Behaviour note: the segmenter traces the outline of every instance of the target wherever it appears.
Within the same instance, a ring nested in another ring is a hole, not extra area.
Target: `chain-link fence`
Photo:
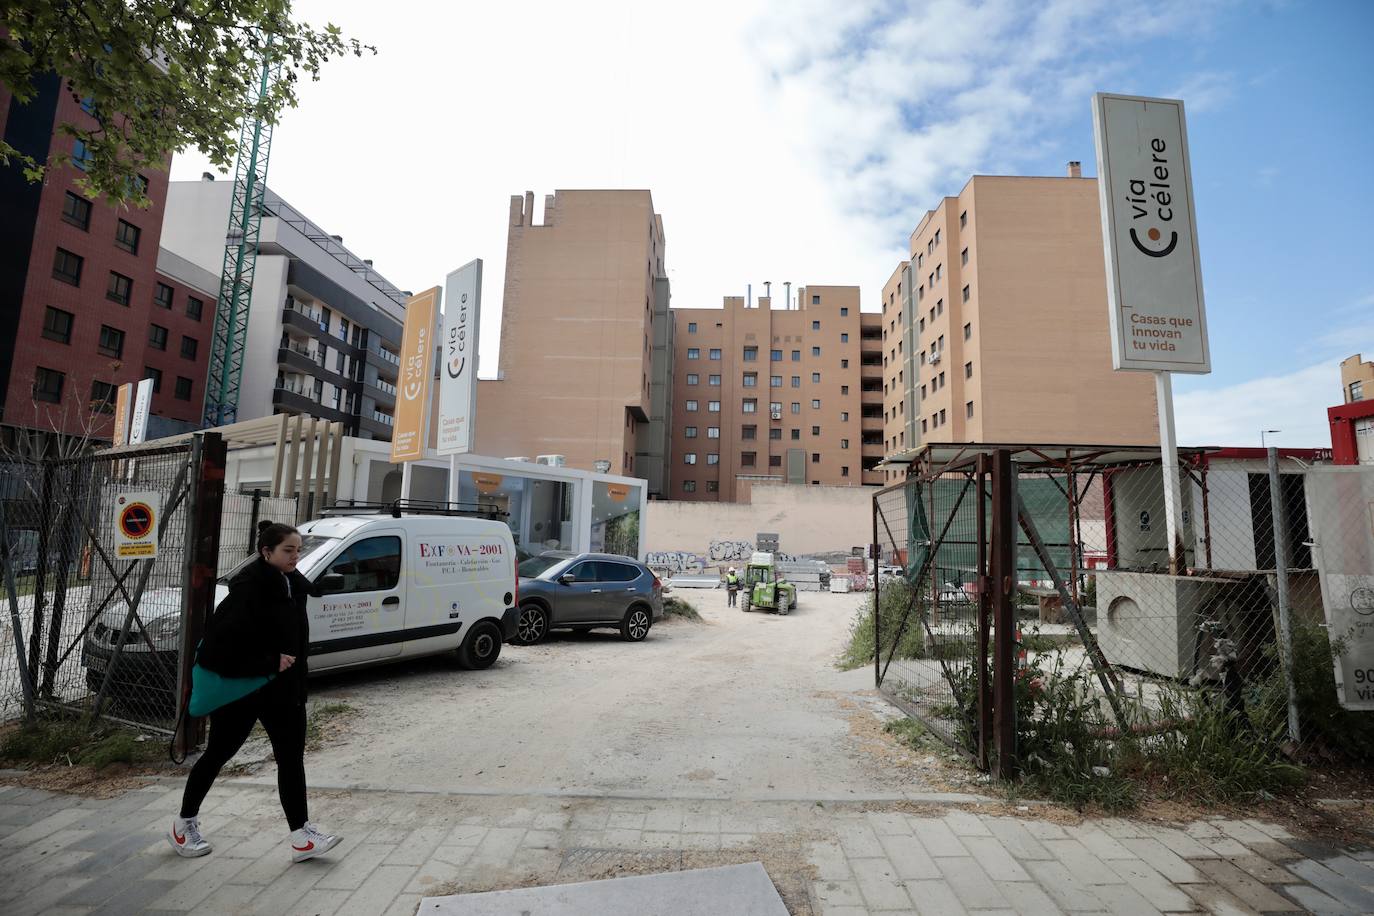
[[[904,582],[889,585],[877,621],[878,683],[940,734],[985,762],[991,746],[1021,762],[1043,759],[1065,744],[1075,745],[1083,771],[1109,763],[1124,737],[1139,739],[1137,753],[1161,753],[1210,740],[1295,761],[1322,755],[1374,761],[1374,467],[1313,466],[1302,455],[1236,450],[1185,453],[1172,489],[1156,455],[1122,452],[1076,453],[1039,448],[1016,451],[1007,510],[999,519],[982,455],[924,463],[903,483],[875,497],[875,534],[886,556],[903,556]],[[996,647],[999,623],[1014,640],[1014,658],[999,671]],[[1000,543],[1012,553],[1008,575],[998,575],[994,556]],[[1005,734],[1005,743],[988,741],[989,728]]]
[[[221,574],[227,573],[256,551],[258,522],[267,521],[295,524],[297,516],[297,499],[293,497],[271,497],[258,488],[249,492],[225,493],[222,502],[218,569]]]

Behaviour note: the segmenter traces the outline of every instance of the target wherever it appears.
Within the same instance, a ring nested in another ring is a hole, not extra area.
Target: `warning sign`
[[[155,558],[158,552],[157,535],[158,522],[162,506],[162,495],[155,491],[122,492],[116,496],[114,524],[115,542],[115,554],[117,559],[146,559]]]

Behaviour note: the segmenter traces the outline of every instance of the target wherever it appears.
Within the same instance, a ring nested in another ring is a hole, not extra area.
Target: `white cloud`
[[[1195,114],[1216,110],[1224,106],[1233,97],[1236,80],[1235,75],[1229,72],[1211,71],[1203,71],[1194,74],[1185,82],[1170,92],[1170,97],[1184,100],[1189,114]]]
[[[1282,432],[1265,436],[1265,443],[1287,447],[1329,448],[1331,444],[1325,408],[1340,403],[1342,398],[1339,368],[1335,361],[1326,361],[1286,374],[1268,376],[1229,386],[1174,394],[1176,429],[1180,444],[1196,446],[1257,447],[1261,442],[1260,430],[1278,429]]]
[[[1129,57],[1120,49],[1204,23],[1208,2],[1083,0],[955,2],[717,0],[689,5],[636,3],[386,4],[299,0],[295,13],[317,25],[331,20],[381,50],[378,56],[327,64],[321,81],[300,86],[301,108],[286,114],[275,133],[269,180],[273,188],[404,289],[423,289],[475,255],[486,260],[481,374],[495,374],[509,195],[532,190],[538,199],[558,188],[647,187],[664,218],[675,306],[713,306],[761,281],[859,284],[871,306],[921,215],[975,172],[1013,172],[1049,152],[1052,128],[1085,115],[1093,88],[1138,89],[1114,84]],[[194,152],[174,161],[173,178],[194,180],[207,167]],[[1091,137],[1085,134],[1064,158],[1092,159]]]

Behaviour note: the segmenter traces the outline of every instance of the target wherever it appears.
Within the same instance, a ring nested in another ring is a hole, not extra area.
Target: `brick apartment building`
[[[8,142],[42,162],[57,149],[71,152],[74,164],[52,170],[42,184],[29,183],[16,161],[0,171],[0,340],[0,425],[111,437],[113,400],[118,385],[152,375],[156,383],[149,425],[150,437],[180,431],[199,421],[218,280],[176,270],[180,266],[170,262],[164,275],[159,246],[168,183],[166,171],[150,170],[142,176],[151,205],[145,209],[115,208],[103,201],[88,199],[76,187],[85,153],[83,144],[55,131],[58,124],[93,119],[53,73],[39,79],[36,98],[21,105],[0,87],[0,129]]]
[[[883,285],[882,316],[885,399],[884,448],[888,454],[939,442],[1152,445],[1159,439],[1154,387],[1150,373],[1112,370],[1097,180],[1082,177],[1077,163],[1070,163],[1068,178],[973,176],[957,197],[947,197],[924,216],[910,238],[910,257]]]
[[[852,286],[800,287],[794,309],[774,308],[771,296],[761,297],[755,307],[743,297],[725,297],[723,309],[673,309],[675,347],[670,485],[671,499],[734,502],[744,496],[744,481],[759,479],[807,485],[853,486],[882,483],[881,473],[869,470],[883,458],[883,374],[879,314],[860,312],[859,288]]]
[[[498,457],[563,456],[567,466],[590,470],[605,461],[610,471],[646,478],[652,495],[662,495],[666,473],[673,349],[663,223],[647,190],[561,190],[545,197],[543,222],[536,222],[533,193],[510,198],[498,379],[479,381],[475,432],[477,452]]]

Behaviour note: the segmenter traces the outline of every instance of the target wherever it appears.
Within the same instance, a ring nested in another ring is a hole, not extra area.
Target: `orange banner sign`
[[[441,289],[434,287],[411,297],[407,302],[402,344],[400,372],[392,438],[391,461],[396,464],[423,458],[426,437],[425,427],[429,412],[429,395],[434,365],[434,330]]]

